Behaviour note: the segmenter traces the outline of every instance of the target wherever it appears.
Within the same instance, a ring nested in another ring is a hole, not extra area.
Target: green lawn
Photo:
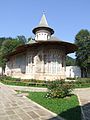
[[[75,84],[75,88],[90,88],[90,83],[84,83],[82,84]]]
[[[52,111],[53,112],[54,112],[67,120],[81,120],[81,111],[79,105],[78,99],[77,96],[73,95],[70,97],[58,99],[53,98],[55,99],[48,98],[48,99],[44,97],[46,93],[40,92],[29,92],[29,94],[28,98],[29,98],[34,101],[48,109]]]
[[[3,84],[16,86],[23,86],[36,87],[44,87],[45,89],[46,85],[44,84],[38,84],[29,82],[17,81],[4,80],[1,81],[0,79],[0,82],[4,83]]]
[[[11,80],[13,81],[7,80],[0,80],[0,82],[1,82],[7,85],[12,85],[21,86],[25,86],[38,87],[44,87],[44,88],[48,86],[44,84],[33,84],[30,82],[25,82],[19,81],[15,81]],[[75,86],[75,88],[86,88],[90,87],[90,83],[78,83],[80,84],[76,83],[74,84]]]
[[[2,76],[4,77],[0,77],[0,82],[5,83],[3,84],[11,85],[22,86],[26,86],[39,87],[47,87],[47,85],[46,81],[36,80],[22,80],[18,78],[14,78],[6,76]],[[86,88],[90,87],[90,78],[78,78],[76,82],[75,83],[73,82],[75,88]]]

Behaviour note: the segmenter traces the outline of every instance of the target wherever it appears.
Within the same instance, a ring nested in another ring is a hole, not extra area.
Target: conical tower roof
[[[49,27],[46,19],[45,14],[43,14],[39,24],[38,27],[43,27],[41,26],[45,27]]]
[[[54,32],[55,31],[51,28],[50,28],[48,24],[44,13],[43,14],[40,21],[38,26],[31,31],[35,34],[38,30],[46,30],[50,32],[51,34],[51,36]]]

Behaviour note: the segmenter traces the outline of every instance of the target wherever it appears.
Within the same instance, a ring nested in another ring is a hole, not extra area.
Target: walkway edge
[[[85,115],[83,111],[82,105],[80,99],[79,95],[77,93],[78,101],[79,99],[79,103],[81,110],[81,118],[82,116],[81,120],[86,120]]]
[[[23,96],[25,98],[29,100],[30,101],[32,101],[32,103],[36,104],[36,105],[50,113],[53,114],[53,115],[61,120],[65,120],[65,119],[59,116],[55,113],[49,110],[37,103],[28,98],[29,97]]]

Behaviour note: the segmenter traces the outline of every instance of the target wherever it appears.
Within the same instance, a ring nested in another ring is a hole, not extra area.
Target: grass
[[[32,84],[28,82],[22,82],[10,81],[6,80],[8,81],[0,81],[3,83],[7,85],[20,86],[27,86],[31,87],[29,86],[34,87],[44,87],[42,88],[48,87],[46,85],[38,84]],[[74,84],[75,88],[89,88],[90,87],[90,83],[76,84],[78,83]]]
[[[90,83],[77,84],[76,82],[75,87],[76,88],[89,88],[90,87]]]
[[[2,76],[4,77],[0,77],[0,82],[1,82],[8,85],[12,85],[21,86],[25,86],[38,87],[45,87],[43,88],[47,87],[46,82],[47,81],[33,80],[22,80],[19,78],[14,78],[6,76]],[[76,82],[74,83],[73,81],[75,88],[86,88],[90,87],[90,78],[78,78]]]
[[[60,116],[66,119],[67,120],[81,120],[81,112],[77,96],[73,95],[69,97],[56,99],[57,98],[51,99],[53,98],[47,98],[45,97],[46,93],[40,92],[29,92],[29,94],[28,98],[29,98],[34,101],[48,109],[53,112],[54,112]]]
[[[3,80],[1,81],[0,82],[1,82],[7,85],[22,86],[26,86],[37,87],[44,87],[45,89],[46,85],[44,84],[42,84],[30,82],[17,81],[4,80]]]
[[[13,81],[7,80],[0,80],[0,82],[1,82],[7,85],[12,85],[21,86],[25,86],[38,87],[44,87],[44,88],[48,86],[44,84],[40,84],[38,83],[39,84],[34,84],[30,82],[25,82],[19,81],[15,81],[11,80]],[[86,88],[90,87],[90,83],[86,83],[85,82],[81,83],[76,83],[74,84],[75,88]]]
[[[8,76],[0,76],[0,82],[1,82],[7,85],[11,85],[22,86],[26,86],[39,87],[46,87],[47,85],[46,86],[46,81],[41,80],[29,79],[25,79],[15,78]]]
[[[74,84],[75,84],[75,88],[86,88],[90,87],[90,78],[78,78]]]
[[[7,85],[11,85],[22,86],[27,86],[27,84],[26,83],[13,81],[4,80],[2,81],[1,82]]]

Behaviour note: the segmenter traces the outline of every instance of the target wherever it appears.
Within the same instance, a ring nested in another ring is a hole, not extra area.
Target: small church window
[[[42,60],[42,55],[39,55],[39,58],[41,62]]]
[[[64,67],[64,57],[62,55],[62,67]]]
[[[32,55],[32,63],[34,63],[34,57]]]
[[[64,67],[64,62],[62,60],[62,67]]]
[[[44,64],[48,63],[47,62],[47,57],[48,56],[44,55]]]
[[[38,40],[38,35],[36,36],[37,38]]]
[[[32,55],[30,56],[28,56],[28,66],[27,70],[28,68],[28,73],[33,73],[33,68],[34,60],[34,56]]]
[[[31,61],[31,58],[28,58],[28,62],[30,65]]]
[[[32,56],[31,55],[28,59],[28,63],[30,64],[34,63],[34,57]]]

